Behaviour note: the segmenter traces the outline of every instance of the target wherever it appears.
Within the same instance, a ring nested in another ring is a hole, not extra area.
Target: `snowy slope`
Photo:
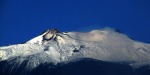
[[[24,62],[26,61],[27,63],[28,64],[24,66],[30,70],[35,68],[39,65],[45,63],[51,63],[56,64],[64,62],[70,62],[73,60],[77,60],[83,58],[88,58],[95,59],[103,61],[121,63],[126,63],[132,66],[138,67],[146,65],[150,65],[150,44],[148,44],[133,40],[129,38],[125,35],[114,30],[108,29],[104,29],[100,30],[95,30],[88,32],[84,33],[80,32],[69,32],[63,33],[65,32],[59,32],[56,30],[48,30],[42,34],[30,40],[23,44],[19,44],[15,45],[7,46],[0,47],[0,61],[10,61],[10,63],[17,63],[16,65],[18,66]],[[15,60],[16,61],[11,61],[11,60]]]

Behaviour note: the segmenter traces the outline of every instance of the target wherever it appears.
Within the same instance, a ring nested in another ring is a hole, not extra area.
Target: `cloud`
[[[107,27],[103,28],[105,29],[93,30],[89,32],[68,32],[67,34],[73,38],[80,40],[88,41],[95,42],[104,42],[110,39],[110,38],[114,40],[117,39],[115,40],[119,40],[120,37],[120,39],[124,37],[125,38],[127,38],[127,36],[121,33],[121,31],[111,28]]]

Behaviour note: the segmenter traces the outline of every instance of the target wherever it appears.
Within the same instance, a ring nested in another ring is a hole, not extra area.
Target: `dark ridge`
[[[117,29],[114,29],[114,31],[120,33],[124,34],[121,30]],[[133,39],[131,40],[137,41],[137,40],[129,36],[127,37],[131,39]]]
[[[0,75],[150,75],[150,66],[145,66],[135,69],[134,69],[130,66],[124,63],[120,64],[122,63],[114,63],[106,62],[90,59],[84,59],[76,61],[75,61],[68,63],[61,63],[57,65],[54,65],[51,63],[40,64],[39,66],[31,71],[28,71],[25,66],[26,66],[28,61],[24,61],[18,68],[19,63],[13,63],[11,64],[7,61],[0,62]],[[15,69],[14,70],[10,69],[14,66]]]
[[[128,36],[128,38],[133,39],[131,40],[137,41],[137,40],[133,38]]]
[[[118,29],[114,29],[114,31],[120,33],[124,33],[122,31]]]

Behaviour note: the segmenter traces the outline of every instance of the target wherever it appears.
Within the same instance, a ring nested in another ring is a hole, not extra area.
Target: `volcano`
[[[135,40],[131,39],[127,36],[122,33],[112,29],[93,30],[89,32],[60,32],[59,30],[55,29],[49,29],[51,30],[47,30],[38,36],[26,42],[26,43],[0,47],[0,75],[86,75],[113,75],[150,75],[150,44],[145,43]]]

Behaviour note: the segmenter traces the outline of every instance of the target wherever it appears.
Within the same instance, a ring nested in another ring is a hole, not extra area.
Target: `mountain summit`
[[[92,31],[83,33],[84,32],[61,32],[56,29],[51,29],[53,30],[46,30],[45,32],[38,36],[30,40],[23,44],[19,44],[8,46],[6,46],[0,47],[0,62],[6,61],[12,64],[12,63],[14,64],[10,66],[22,65],[20,64],[26,63],[23,68],[28,68],[26,69],[30,70],[34,69],[40,65],[40,64],[51,63],[55,65],[62,63],[67,63],[75,61],[79,61],[81,59],[93,59],[102,61],[106,62],[119,63],[125,63],[131,66],[138,67],[146,65],[150,65],[150,44],[148,44],[133,40],[129,38],[125,35],[116,31],[111,29],[93,30]],[[13,66],[12,69],[14,68]]]

